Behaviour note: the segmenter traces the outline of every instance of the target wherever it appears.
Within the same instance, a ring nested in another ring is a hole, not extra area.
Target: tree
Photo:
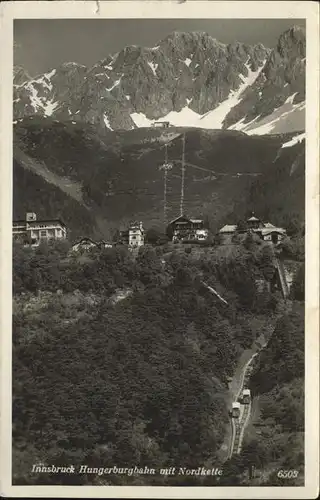
[[[237,224],[237,230],[240,231],[246,231],[248,228],[247,223],[244,219],[240,219]]]
[[[253,234],[251,232],[247,234],[243,243],[244,247],[248,250],[253,250],[255,246],[255,242]]]
[[[293,280],[291,288],[291,295],[294,300],[303,301],[304,301],[305,297],[305,264],[303,263],[298,269],[295,274]]]
[[[147,243],[154,245],[162,245],[168,242],[169,238],[165,234],[158,230],[154,228],[151,228],[147,230],[146,235],[146,243]]]
[[[264,246],[262,249],[261,254],[259,265],[259,267],[261,270],[265,279],[269,282],[271,282],[274,276],[275,272],[275,268],[273,262],[274,258],[272,249],[268,246]]]
[[[254,465],[257,469],[265,466],[269,459],[269,451],[267,447],[264,443],[255,439],[243,445],[241,456],[245,465],[248,466]]]
[[[112,242],[116,243],[120,241],[120,233],[119,229],[116,229],[112,231],[112,235],[111,238]]]

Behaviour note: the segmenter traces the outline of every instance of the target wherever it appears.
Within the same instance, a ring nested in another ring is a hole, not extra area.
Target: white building
[[[142,222],[133,222],[135,223],[131,223],[128,230],[122,231],[120,233],[120,242],[124,244],[129,246],[129,248],[137,248],[143,245],[144,245],[145,239],[145,233],[144,231]]]
[[[12,231],[14,240],[20,241],[27,246],[38,246],[41,241],[58,240],[67,238],[67,230],[65,224],[59,219],[55,219],[37,220],[36,214],[32,212],[27,212],[25,220],[13,221],[13,227]]]
[[[166,121],[156,121],[158,122],[154,122],[153,125],[154,128],[169,128],[170,126],[170,122]]]
[[[143,227],[142,222],[138,222],[140,223],[134,223],[130,225],[129,232],[129,247],[139,247],[143,245],[144,245],[144,240],[145,236]]]

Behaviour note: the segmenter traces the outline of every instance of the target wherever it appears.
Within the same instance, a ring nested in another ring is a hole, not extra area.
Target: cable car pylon
[[[180,215],[181,217],[184,213],[184,200],[185,180],[185,133],[183,133],[182,138],[182,153],[181,172],[181,186],[180,205]]]
[[[165,226],[167,223],[167,208],[168,210],[167,203],[167,179],[168,171],[172,169],[173,166],[172,163],[168,162],[168,148],[166,143],[165,146],[165,158],[164,163],[158,169],[163,170],[164,174],[164,190],[163,201],[164,221]]]

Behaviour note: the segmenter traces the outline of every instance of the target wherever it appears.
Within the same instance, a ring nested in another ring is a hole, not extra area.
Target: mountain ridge
[[[14,113],[15,119],[33,115],[52,116],[59,120],[69,119],[91,123],[102,129],[132,129],[143,126],[151,127],[154,121],[169,118],[173,125],[186,125],[212,129],[217,128],[241,127],[254,119],[265,118],[294,95],[292,105],[304,102],[305,40],[304,30],[292,28],[279,37],[278,46],[272,50],[260,44],[250,45],[238,42],[223,44],[204,32],[173,32],[153,47],[149,48],[132,45],[124,48],[113,56],[109,55],[89,68],[77,63],[66,63],[22,84],[17,75],[14,87]],[[303,129],[300,119],[299,130]]]

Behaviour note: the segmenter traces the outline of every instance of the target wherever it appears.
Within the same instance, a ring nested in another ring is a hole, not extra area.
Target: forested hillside
[[[111,475],[104,477],[82,474],[30,474],[31,464],[38,463],[61,465],[65,463],[129,467],[133,465],[159,467],[181,466],[190,467],[223,465],[216,462],[229,424],[228,377],[232,376],[239,356],[257,338],[256,321],[271,325],[280,301],[277,293],[257,290],[257,279],[272,279],[270,253],[259,246],[249,250],[240,246],[238,251],[228,257],[209,249],[174,251],[170,246],[142,248],[136,260],[125,248],[115,248],[78,256],[70,254],[67,244],[48,246],[42,245],[36,251],[14,246],[13,385],[13,471],[15,484],[202,484],[203,478]],[[203,280],[215,287],[228,303],[223,303],[202,285]],[[119,290],[127,291],[126,298],[119,299]],[[217,484],[215,478],[207,478],[205,484]]]
[[[214,130],[184,129],[173,127],[165,130],[147,129],[99,133],[90,126],[69,121],[58,122],[49,118],[33,117],[17,121],[14,128],[14,217],[24,218],[26,207],[46,217],[63,216],[68,225],[71,236],[90,236],[98,232],[106,239],[110,238],[115,228],[125,227],[131,219],[143,220],[146,228],[154,227],[164,231],[163,208],[164,187],[163,172],[160,168],[165,158],[165,142],[168,149],[168,159],[174,167],[168,172],[167,195],[167,213],[169,221],[180,214],[182,139],[185,132],[185,153],[184,210],[189,217],[206,217],[214,234],[224,223],[232,223],[247,210],[253,210],[266,220],[286,226],[290,220],[302,219],[304,206],[303,180],[304,176],[304,143],[281,150],[281,146],[292,136],[279,135],[271,136],[248,136],[242,132]]]

